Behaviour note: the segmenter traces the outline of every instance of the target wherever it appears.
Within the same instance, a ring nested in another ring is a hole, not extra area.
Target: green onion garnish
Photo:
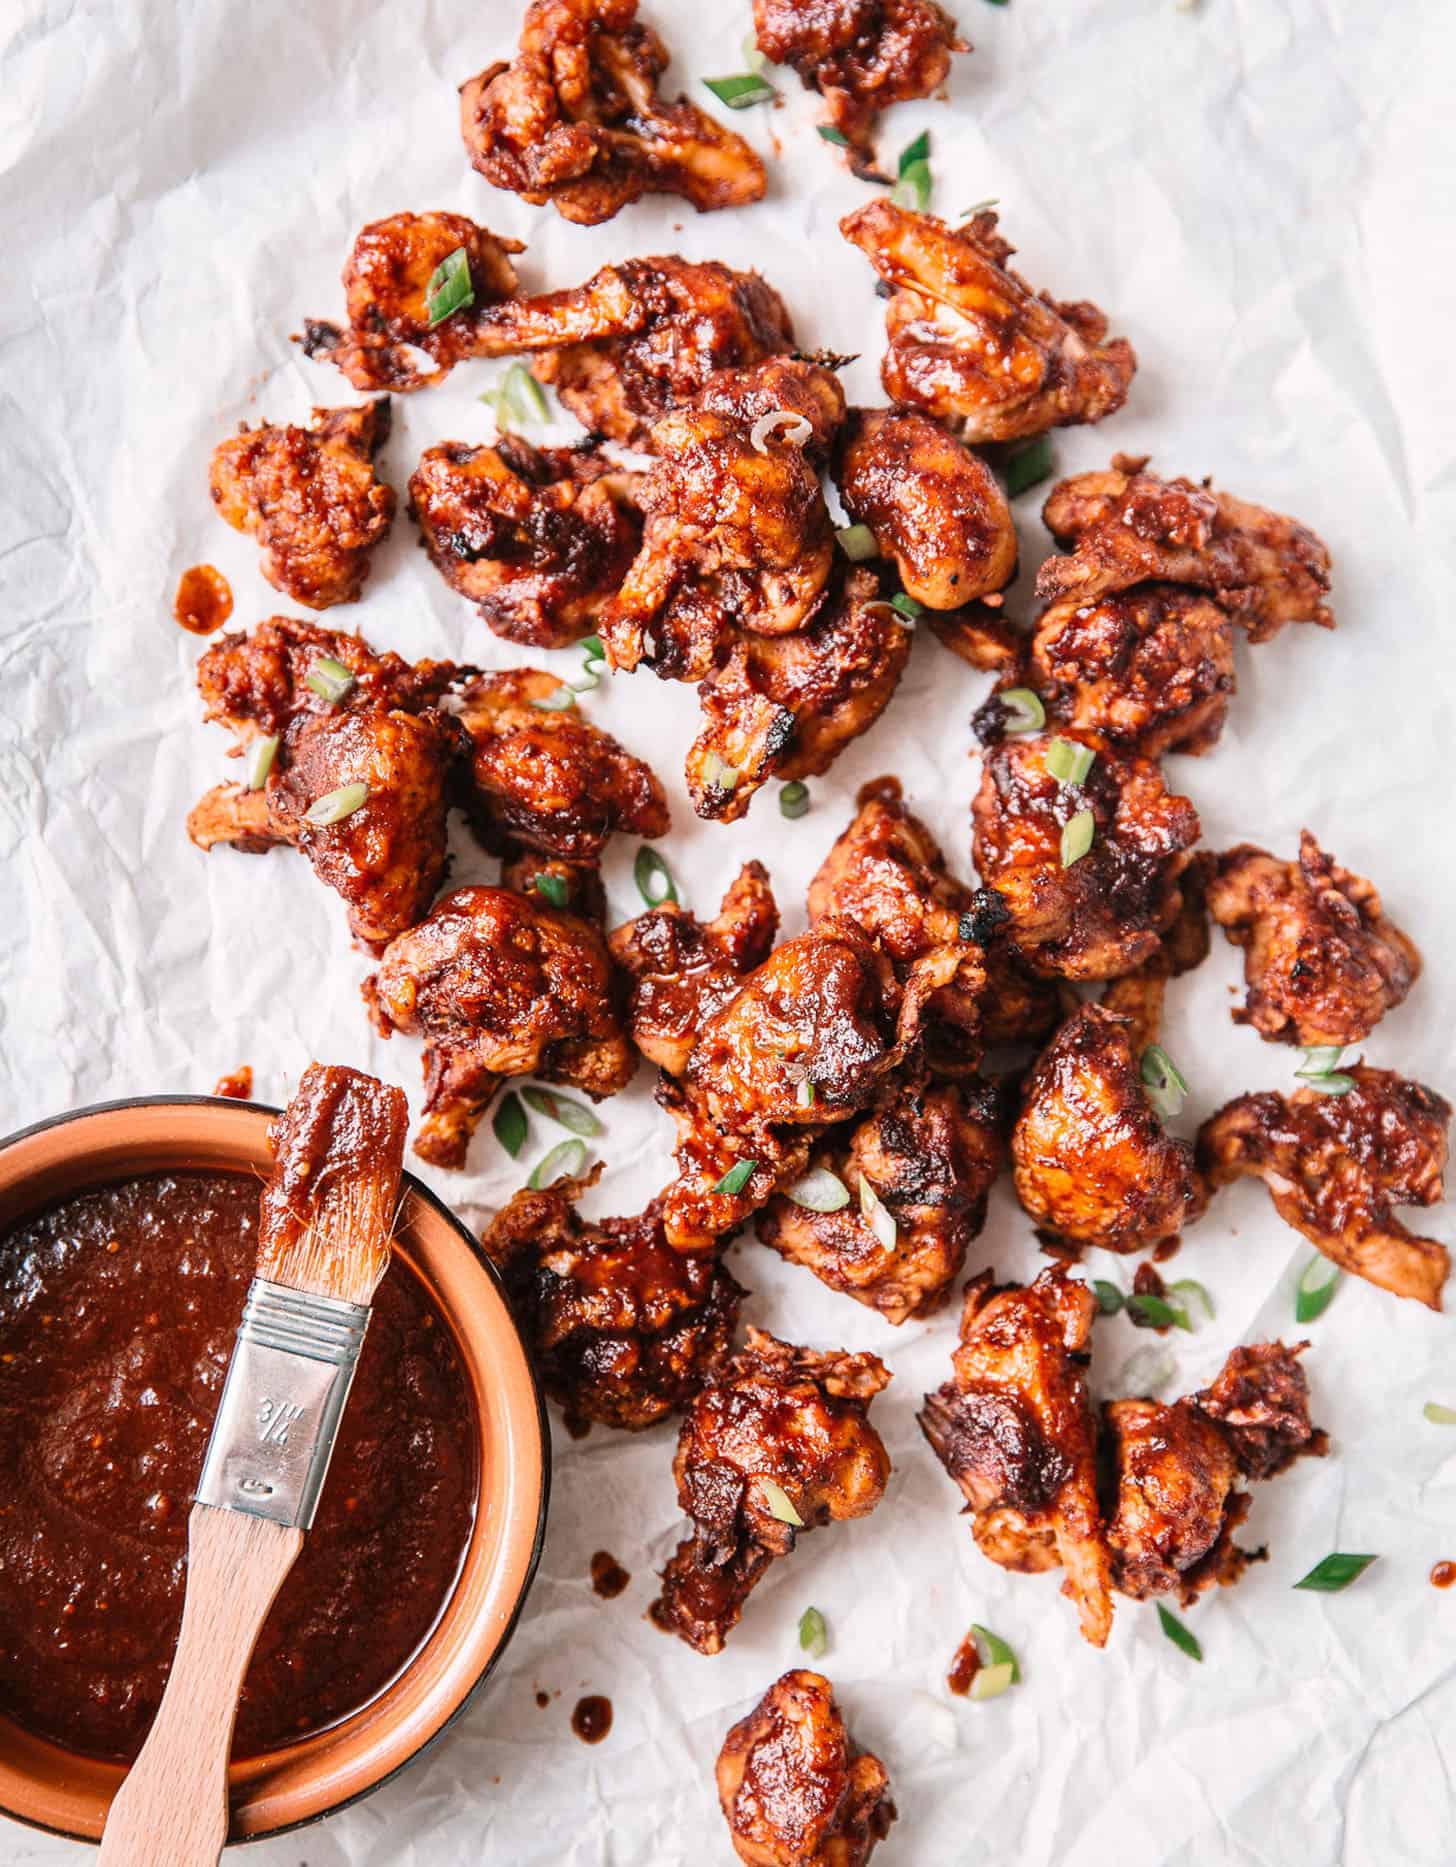
[[[369,786],[361,781],[343,786],[320,797],[311,804],[304,814],[306,821],[312,825],[326,827],[342,821],[358,810],[369,796]]]
[[[928,160],[930,152],[930,142],[928,130],[920,132],[901,152],[898,163],[898,173],[903,176],[914,163]]]
[[[528,1122],[520,1101],[514,1092],[509,1092],[501,1101],[494,1115],[492,1125],[496,1139],[512,1158],[519,1157],[528,1134]]]
[[[1083,809],[1071,817],[1063,828],[1060,845],[1060,859],[1062,868],[1070,867],[1085,856],[1091,849],[1094,841],[1096,824],[1093,812],[1089,809]]]
[[[871,527],[861,522],[836,530],[835,536],[839,547],[851,561],[858,562],[874,558],[878,553],[878,544]]]
[[[985,1664],[991,1666],[1009,1665],[1011,1672],[1011,1683],[1021,1684],[1022,1676],[1016,1655],[1009,1645],[997,1635],[980,1624],[973,1624],[970,1631],[977,1644]]]
[[[816,1659],[822,1657],[828,1650],[828,1636],[825,1618],[817,1608],[811,1606],[801,1615],[798,1626],[799,1646],[808,1656]]]
[[[847,147],[849,138],[836,127],[825,125],[816,126],[818,135],[825,141],[837,147]]]
[[[816,1098],[815,1084],[806,1076],[799,1082],[796,1093],[796,1104],[802,1108],[809,1108],[814,1106]]]
[[[1200,1663],[1203,1659],[1201,1645],[1189,1629],[1160,1602],[1157,1608],[1160,1625],[1165,1636],[1188,1657]],[[1004,4],[1004,0],[991,0],[996,4]]]
[[[263,790],[273,765],[280,742],[280,735],[275,734],[255,741],[249,753],[247,768],[247,790],[252,791]]]
[[[1095,749],[1057,735],[1050,741],[1044,759],[1045,769],[1062,784],[1082,784],[1096,761]]]
[[[746,66],[750,72],[761,73],[765,70],[768,60],[758,45],[755,32],[750,32],[744,36],[741,44]]]
[[[1315,1256],[1308,1261],[1296,1284],[1295,1316],[1297,1322],[1306,1323],[1318,1319],[1328,1307],[1342,1278],[1342,1271],[1320,1256]]]
[[[794,1203],[811,1211],[825,1213],[840,1210],[849,1204],[850,1194],[843,1181],[829,1170],[820,1168],[812,1170],[786,1189],[786,1196]]]
[[[605,659],[605,647],[599,634],[592,634],[581,639],[576,645],[583,651],[588,663],[592,661]]]
[[[678,902],[679,897],[672,875],[660,856],[646,844],[639,849],[634,864],[634,880],[647,906],[654,907],[666,901]]]
[[[1026,687],[1013,687],[1001,691],[996,697],[1006,716],[1003,730],[1009,734],[1018,734],[1040,730],[1045,724],[1046,718],[1043,702],[1035,691]]]
[[[741,774],[737,768],[723,760],[717,753],[709,752],[703,762],[701,779],[705,789],[731,792],[736,788]]]
[[[763,1494],[771,1515],[780,1522],[796,1527],[804,1527],[804,1521],[783,1488],[772,1479],[760,1476],[756,1481]]]
[[[532,1172],[527,1183],[532,1190],[541,1190],[564,1178],[578,1178],[586,1164],[589,1152],[584,1140],[572,1139],[560,1143],[547,1153]]]
[[[1294,1073],[1309,1087],[1323,1094],[1340,1095],[1355,1087],[1355,1079],[1350,1074],[1338,1071],[1336,1067],[1342,1055],[1342,1046],[1317,1046],[1304,1051],[1304,1064]]]
[[[866,1176],[861,1172],[858,1188],[860,1211],[884,1250],[894,1250],[897,1244],[898,1228],[894,1217],[882,1203]]]
[[[1179,1113],[1189,1092],[1189,1086],[1162,1045],[1152,1044],[1144,1050],[1140,1064],[1140,1076],[1150,1102],[1161,1117],[1171,1119]]]
[[[429,327],[433,329],[454,313],[472,304],[475,296],[466,250],[461,246],[445,257],[431,275],[426,290],[426,310]]]
[[[707,88],[725,105],[734,110],[741,110],[772,99],[776,94],[774,87],[758,74],[747,73],[720,78],[703,80]]]
[[[520,1093],[527,1106],[580,1136],[595,1137],[605,1133],[604,1124],[588,1109],[580,1103],[535,1086],[528,1086]]]
[[[1456,1409],[1430,1400],[1423,1408],[1423,1416],[1429,1423],[1440,1426],[1456,1426]]]
[[[1356,1554],[1336,1552],[1325,1557],[1301,1579],[1294,1584],[1295,1588],[1319,1592],[1341,1592],[1359,1577],[1379,1557],[1374,1554]]]
[[[782,815],[787,819],[797,819],[807,814],[811,805],[811,798],[808,786],[802,782],[796,780],[784,785],[779,793],[779,804]]]
[[[1169,1286],[1170,1290],[1184,1300],[1185,1311],[1190,1312],[1194,1301],[1202,1305],[1209,1320],[1216,1319],[1216,1311],[1213,1299],[1207,1289],[1200,1282],[1190,1279],[1181,1279]]]
[[[567,909],[570,899],[570,887],[563,877],[547,872],[540,872],[533,878],[532,886],[537,893],[551,905],[559,909]]]
[[[900,592],[889,600],[890,606],[908,621],[912,622],[924,613],[924,606],[906,593]]]
[[[1308,1078],[1307,1087],[1319,1093],[1334,1096],[1343,1095],[1357,1086],[1354,1076],[1340,1071]]]
[[[543,422],[549,419],[549,406],[540,383],[525,365],[517,363],[511,365],[497,385],[481,394],[479,400],[492,409],[499,430],[510,433],[537,421]]]
[[[933,179],[929,163],[930,141],[928,131],[923,131],[901,151],[898,166],[898,178],[891,192],[891,199],[899,207],[925,212],[929,206],[933,189]]]
[[[1105,1280],[1094,1280],[1092,1287],[1097,1298],[1099,1312],[1104,1315],[1115,1315],[1123,1308],[1127,1300],[1125,1294],[1117,1285]]]
[[[576,695],[571,686],[562,682],[556,689],[544,697],[534,699],[529,703],[536,709],[549,712],[564,711],[574,707],[576,703]]]
[[[967,1696],[974,1701],[987,1701],[1003,1695],[1015,1681],[1015,1668],[1010,1662],[981,1666],[972,1679]]]
[[[751,1178],[759,1163],[755,1158],[738,1162],[724,1174],[712,1189],[715,1194],[736,1195],[743,1189]]]
[[[1160,1328],[1175,1327],[1191,1332],[1192,1324],[1185,1311],[1161,1297],[1150,1293],[1135,1293],[1127,1298],[1126,1305],[1128,1312],[1146,1326]]]
[[[961,220],[969,220],[990,209],[999,206],[999,197],[988,197],[962,211]]]
[[[1049,478],[1054,471],[1054,457],[1050,437],[1043,434],[1012,456],[1006,464],[1007,497],[1014,498]]]
[[[305,684],[313,692],[332,704],[341,701],[355,685],[356,677],[347,666],[331,656],[321,656],[316,659],[305,678]]]

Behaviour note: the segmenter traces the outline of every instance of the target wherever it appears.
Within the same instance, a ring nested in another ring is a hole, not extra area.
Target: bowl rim
[[[531,1544],[514,1601],[486,1663],[438,1726],[376,1779],[299,1818],[235,1835],[230,1831],[226,1844],[229,1848],[295,1833],[353,1806],[383,1788],[421,1758],[464,1716],[485,1687],[513,1638],[535,1581],[544,1545],[552,1483],[552,1445],[544,1394],[536,1365],[514,1318],[501,1275],[473,1232],[438,1194],[406,1168],[401,1173],[401,1189],[426,1208],[468,1251],[472,1263],[486,1275],[520,1344],[533,1398],[540,1465],[540,1493]],[[283,1112],[279,1106],[253,1099],[203,1094],[151,1094],[117,1098],[81,1105],[0,1136],[0,1157],[44,1132],[88,1118],[150,1108],[223,1107],[274,1118]],[[32,1830],[95,1846],[97,1837],[42,1820],[0,1802],[0,1815]],[[452,1318],[457,1333],[465,1333],[460,1318]],[[442,1614],[460,1582],[458,1576]]]

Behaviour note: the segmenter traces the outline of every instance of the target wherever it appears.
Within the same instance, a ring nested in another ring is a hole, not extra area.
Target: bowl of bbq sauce
[[[87,1108],[0,1141],[0,1813],[80,1840],[99,1837],[110,1801],[151,1725],[175,1645],[185,1582],[187,1519],[255,1257],[259,1192],[271,1160],[268,1133],[274,1109],[215,1098],[152,1098]],[[405,1175],[392,1264],[381,1285],[316,1523],[264,1626],[242,1693],[230,1769],[231,1840],[261,1837],[316,1819],[376,1788],[438,1736],[484,1682],[511,1636],[539,1559],[549,1485],[549,1445],[539,1388],[495,1274],[470,1234],[422,1184]]]

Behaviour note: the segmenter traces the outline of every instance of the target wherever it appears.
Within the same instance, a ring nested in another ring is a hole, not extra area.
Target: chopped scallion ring
[[[1187,1656],[1199,1663],[1204,1659],[1200,1643],[1190,1630],[1160,1602],[1157,1610],[1161,1628],[1166,1637]]]
[[[666,901],[678,902],[679,897],[672,875],[660,856],[646,844],[639,849],[634,864],[634,878],[640,893],[649,907],[655,907]]]
[[[1145,1326],[1159,1328],[1175,1327],[1191,1333],[1192,1325],[1185,1310],[1152,1293],[1135,1293],[1126,1299],[1126,1307],[1130,1315]]]
[[[758,73],[746,73],[713,79],[704,79],[705,86],[726,106],[734,110],[741,110],[774,99],[776,90]]]
[[[731,1196],[737,1195],[748,1183],[759,1164],[756,1159],[746,1159],[738,1162],[723,1175],[713,1188],[713,1193]]]
[[[891,199],[897,206],[922,212],[928,209],[933,189],[933,178],[929,162],[930,142],[928,131],[923,131],[901,151],[898,164],[898,178],[891,191]]]
[[[514,1092],[510,1092],[501,1101],[494,1115],[492,1125],[496,1139],[512,1158],[519,1157],[528,1134],[528,1122],[520,1101]]]
[[[796,1093],[796,1104],[803,1108],[814,1107],[816,1096],[815,1086],[810,1078],[806,1077],[800,1081]]]
[[[565,1178],[577,1179],[586,1165],[588,1150],[584,1140],[572,1139],[558,1144],[543,1157],[528,1179],[528,1187],[533,1190],[542,1190]]]
[[[540,698],[533,699],[530,703],[536,709],[549,712],[564,711],[576,706],[576,694],[571,685],[562,682],[552,693]]]
[[[1046,723],[1045,709],[1040,696],[1032,689],[1025,687],[1013,687],[1001,691],[996,697],[1005,715],[1004,730],[1008,735],[1039,731]]]
[[[313,692],[333,705],[347,696],[356,683],[355,674],[344,664],[331,656],[321,656],[316,659],[305,678],[305,685]]]
[[[1440,1426],[1456,1426],[1456,1409],[1434,1401],[1428,1401],[1423,1408],[1423,1416],[1429,1423]]]
[[[581,639],[576,645],[584,654],[588,663],[594,660],[604,659],[606,654],[605,647],[599,634],[592,634]]]
[[[1149,1101],[1162,1118],[1171,1119],[1180,1112],[1189,1093],[1189,1086],[1162,1045],[1152,1044],[1143,1051],[1140,1066],[1140,1075]]]
[[[528,1086],[521,1091],[522,1098],[527,1106],[580,1136],[596,1137],[605,1133],[604,1124],[586,1107],[571,1099],[535,1086]]]
[[[1095,761],[1096,753],[1094,749],[1079,742],[1055,735],[1049,743],[1044,758],[1046,771],[1061,784],[1080,784],[1084,782]]]
[[[507,371],[504,380],[505,389],[528,419],[546,421],[549,417],[549,406],[542,386],[527,366],[514,362]]]
[[[878,553],[878,543],[872,530],[867,524],[857,523],[836,530],[835,537],[840,548],[851,561],[859,562],[874,558]]]
[[[794,1527],[804,1527],[804,1521],[784,1489],[774,1480],[759,1475],[757,1482],[771,1515],[779,1521]]]
[[[879,1198],[867,1177],[861,1172],[858,1188],[860,1211],[882,1247],[887,1251],[895,1249],[898,1237],[898,1229],[895,1219]]]
[[[466,250],[462,245],[443,259],[431,275],[426,288],[426,309],[428,324],[433,329],[456,312],[473,304],[475,295]]]
[[[808,813],[811,803],[811,798],[808,786],[802,782],[796,780],[784,785],[779,793],[779,804],[782,815],[787,819],[797,819]]]
[[[1072,816],[1063,828],[1060,846],[1061,867],[1067,868],[1086,856],[1091,849],[1095,838],[1096,820],[1091,809],[1083,809]]]
[[[825,1213],[840,1210],[849,1204],[850,1194],[843,1181],[829,1170],[820,1168],[812,1170],[786,1189],[786,1196],[794,1203],[810,1211]]]
[[[1317,1093],[1334,1096],[1344,1095],[1356,1087],[1356,1080],[1353,1075],[1341,1072],[1331,1073],[1312,1077],[1307,1080],[1306,1086]]]
[[[962,211],[961,217],[963,221],[972,219],[983,212],[999,206],[999,197],[988,197]]]
[[[798,1627],[799,1646],[808,1656],[815,1659],[823,1657],[828,1650],[827,1624],[823,1615],[817,1608],[811,1606],[801,1615]]]
[[[1304,1078],[1328,1074],[1336,1068],[1343,1054],[1343,1046],[1328,1045],[1309,1048],[1303,1051],[1303,1065],[1295,1072],[1296,1076]]]
[[[929,133],[927,129],[920,133],[901,151],[898,161],[898,173],[903,176],[914,163],[928,160],[930,152],[930,142]]]
[[[1098,1302],[1099,1312],[1104,1315],[1115,1315],[1123,1309],[1127,1300],[1125,1294],[1117,1285],[1105,1280],[1094,1280],[1093,1287]]]
[[[339,823],[357,811],[365,802],[369,794],[369,786],[361,781],[343,786],[320,797],[311,804],[304,814],[306,821],[313,826],[326,827]]]
[[[810,440],[813,434],[813,426],[806,418],[787,410],[777,409],[762,416],[751,426],[750,437],[753,446],[760,454],[768,452],[766,444],[770,439],[780,439],[790,446],[801,447]]]
[[[280,735],[275,734],[255,741],[249,753],[247,767],[247,790],[258,791],[264,788],[273,765],[280,742]]]
[[[825,141],[837,147],[848,147],[849,139],[844,133],[834,126],[826,125],[816,125],[818,135]]]
[[[1293,1586],[1298,1589],[1330,1593],[1341,1592],[1353,1582],[1378,1559],[1378,1555],[1334,1552],[1324,1558]]]
[[[1014,499],[1050,477],[1054,470],[1054,457],[1050,437],[1043,434],[1012,456],[1006,464],[1007,497]]]
[[[738,769],[725,761],[716,752],[710,752],[704,758],[701,770],[701,781],[704,789],[731,792],[736,788],[741,774]]]
[[[1296,1287],[1295,1312],[1296,1322],[1305,1323],[1318,1319],[1329,1306],[1342,1279],[1342,1272],[1322,1257],[1316,1256],[1309,1260],[1298,1280]]]
[[[924,606],[910,595],[902,591],[889,600],[890,607],[898,612],[899,616],[909,622],[913,622],[924,613]]]
[[[986,1665],[1009,1665],[1011,1669],[1011,1683],[1021,1684],[1022,1676],[1016,1655],[1008,1644],[992,1631],[979,1624],[972,1624],[971,1632]]]
[[[532,886],[537,893],[551,905],[559,909],[567,909],[570,899],[570,889],[566,880],[562,877],[549,872],[540,872],[533,879]]]
[[[971,1680],[968,1695],[971,1700],[980,1702],[990,1700],[1003,1695],[1015,1681],[1015,1667],[1010,1661],[981,1667]]]
[[[1202,1305],[1208,1319],[1213,1321],[1216,1317],[1216,1311],[1213,1299],[1204,1285],[1194,1279],[1182,1279],[1169,1286],[1171,1292],[1183,1298],[1186,1311],[1191,1314],[1192,1305],[1195,1301]]]

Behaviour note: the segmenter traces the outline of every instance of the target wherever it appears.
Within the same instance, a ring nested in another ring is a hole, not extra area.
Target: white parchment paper
[[[813,134],[815,103],[780,73],[781,106],[732,118],[771,160],[771,197],[753,210],[703,217],[658,200],[587,231],[490,189],[463,160],[454,86],[515,42],[517,0],[255,0],[20,0],[0,22],[0,1131],[106,1096],[209,1089],[222,1070],[251,1062],[260,1097],[281,1102],[311,1056],[370,1067],[418,1092],[416,1046],[369,1035],[340,905],[294,857],[201,856],[183,834],[187,806],[230,768],[191,685],[199,646],[169,619],[178,573],[210,559],[231,578],[241,627],[289,606],[260,580],[254,548],[210,513],[207,453],[238,419],[293,419],[352,393],[288,342],[306,315],[338,314],[338,270],[361,223],[400,209],[454,208],[525,240],[529,290],[576,283],[605,259],[665,251],[759,266],[788,298],[803,341],[861,353],[850,392],[875,402],[882,327],[869,269],[834,227],[864,193]],[[257,1867],[655,1867],[731,1859],[710,1776],[724,1730],[796,1656],[796,1619],[812,1602],[831,1626],[830,1671],[858,1736],[887,1759],[901,1812],[885,1867],[964,1863],[1440,1867],[1456,1859],[1456,1598],[1427,1586],[1430,1564],[1456,1552],[1456,1437],[1422,1421],[1424,1400],[1456,1401],[1451,1323],[1350,1282],[1311,1333],[1315,1404],[1335,1451],[1259,1491],[1249,1529],[1272,1559],[1190,1616],[1207,1658],[1194,1666],[1161,1636],[1152,1609],[1123,1603],[1106,1653],[1083,1645],[1055,1576],[1009,1576],[980,1557],[912,1414],[947,1369],[954,1313],[896,1331],[748,1240],[733,1255],[752,1319],[808,1343],[876,1349],[897,1377],[876,1410],[897,1470],[875,1516],[814,1535],[768,1575],[724,1655],[705,1661],[641,1618],[676,1528],[670,1429],[558,1442],[554,1504],[544,1561],[523,1625],[487,1694],[427,1758],[367,1803],[313,1830],[256,1847]],[[1240,694],[1213,756],[1169,761],[1215,846],[1247,837],[1289,854],[1304,823],[1377,884],[1428,954],[1429,974],[1367,1046],[1371,1059],[1456,1090],[1451,777],[1456,731],[1448,589],[1456,511],[1450,10],[1416,0],[958,1],[975,56],[957,62],[948,103],[902,106],[884,127],[890,153],[928,125],[942,210],[995,196],[1032,281],[1104,305],[1142,360],[1127,410],[1102,427],[1057,437],[1063,471],[1130,449],[1301,516],[1333,547],[1339,632],[1295,630],[1239,661]],[[696,711],[691,691],[619,676],[584,703],[668,781],[675,829],[663,847],[690,904],[709,913],[743,858],[766,859],[794,932],[808,881],[868,777],[894,770],[965,873],[973,771],[968,716],[988,685],[923,634],[891,711],[814,789],[811,815],[786,825],[769,789],[739,826],[700,825],[680,781]],[[1218,1320],[1175,1342],[1178,1392],[1212,1375],[1233,1342],[1293,1330],[1291,1284],[1307,1250],[1250,1185],[1222,1196],[1176,1263],[1216,1294]],[[406,654],[520,662],[431,571],[402,512],[358,607],[328,617]],[[1184,1127],[1240,1090],[1288,1083],[1295,1059],[1228,1021],[1238,957],[1224,944],[1173,993],[1168,1045],[1194,1085]],[[610,1106],[599,1211],[633,1211],[669,1177],[668,1131],[646,1073]],[[397,407],[383,470],[400,490],[424,445],[491,434],[479,394],[500,372],[478,364]],[[747,0],[651,0],[682,86],[742,68]],[[948,1699],[942,1676],[971,1620],[993,1625],[1020,1651],[1026,1684],[984,1707]],[[461,1211],[482,1219],[521,1178],[485,1133],[462,1176],[428,1176]],[[1028,1224],[1002,1189],[970,1265],[1025,1276],[1038,1262]],[[1291,1593],[1290,1583],[1332,1548],[1379,1552],[1383,1560],[1344,1596]],[[595,1750],[570,1736],[568,1713],[583,1690],[610,1694],[617,1723]],[[0,1822],[0,1861],[68,1863],[82,1850]],[[604,1546],[633,1572],[628,1593],[604,1604],[589,1589],[588,1558]],[[1104,1392],[1145,1335],[1103,1324],[1095,1372]],[[636,911],[626,848],[608,870],[615,911]],[[1024,565],[1045,553],[1034,498],[1022,502]],[[490,865],[462,844],[458,879],[490,878]]]

